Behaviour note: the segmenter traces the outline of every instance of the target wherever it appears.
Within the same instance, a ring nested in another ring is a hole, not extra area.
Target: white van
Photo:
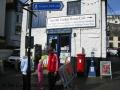
[[[20,49],[14,49],[13,52],[9,58],[8,56],[8,62],[12,63],[10,64],[15,64],[16,62],[20,62]]]

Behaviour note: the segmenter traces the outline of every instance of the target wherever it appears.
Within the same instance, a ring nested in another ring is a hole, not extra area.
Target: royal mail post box
[[[85,54],[77,54],[77,63],[76,67],[77,65],[76,69],[77,67],[77,72],[80,73],[84,73],[85,71]]]

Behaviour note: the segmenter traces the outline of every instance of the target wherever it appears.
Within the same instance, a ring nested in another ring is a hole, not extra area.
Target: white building
[[[75,56],[80,53],[85,53],[86,58],[87,57],[91,57],[91,52],[94,52],[94,56],[97,58],[106,58],[106,6],[105,4],[106,0],[51,0],[54,1],[62,1],[62,2],[64,6],[62,10],[60,11],[35,11],[35,12],[37,15],[37,17],[33,16],[34,20],[33,21],[32,28],[33,26],[31,33],[33,37],[34,35],[34,44],[41,44],[43,50],[45,47],[47,43],[47,45],[51,44],[58,53],[59,56],[60,54],[60,57],[63,53],[66,55],[65,53],[70,53],[71,56]],[[28,13],[25,9],[23,12],[23,19],[21,37],[21,56],[25,55],[25,36],[29,34],[28,25]],[[46,2],[50,0],[48,0],[34,0],[34,2]]]

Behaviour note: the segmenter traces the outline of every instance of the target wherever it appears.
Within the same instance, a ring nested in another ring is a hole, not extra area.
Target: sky
[[[107,5],[109,4],[108,9],[107,7],[108,14],[120,15],[120,0],[108,0],[108,4]],[[109,8],[109,6],[110,6],[110,7]]]

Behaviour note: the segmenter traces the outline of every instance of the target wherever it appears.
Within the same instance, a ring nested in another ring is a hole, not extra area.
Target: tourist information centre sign
[[[83,28],[91,27],[95,27],[96,25],[96,16],[94,15],[78,15],[76,16],[72,16],[58,17],[48,18],[47,21],[47,29],[63,28],[73,28],[82,27],[80,28],[84,27]]]
[[[34,2],[32,5],[32,9],[34,10],[38,10],[51,11],[58,11],[62,10],[62,9],[64,6],[62,2],[63,1],[55,1],[53,2]]]

